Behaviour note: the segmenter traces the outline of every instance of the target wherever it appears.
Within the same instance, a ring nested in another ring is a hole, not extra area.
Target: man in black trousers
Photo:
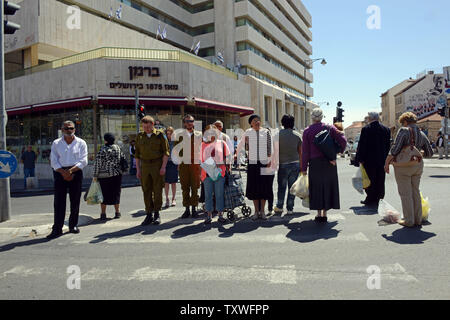
[[[391,135],[390,130],[379,122],[379,112],[368,112],[368,124],[362,129],[357,149],[356,160],[355,162],[363,165],[371,182],[370,186],[365,190],[367,195],[366,199],[360,202],[367,206],[377,207],[380,199],[384,199],[385,193],[385,176],[384,165],[390,149],[390,141]]]
[[[83,175],[82,170],[88,163],[88,152],[87,145],[85,141],[75,136],[75,124],[71,121],[65,121],[62,126],[63,136],[53,142],[51,150],[51,165],[53,169],[54,181],[54,223],[51,234],[46,237],[50,240],[61,236],[65,218],[67,192],[69,192],[70,204],[69,232],[77,234],[79,230],[77,226],[78,222],[80,202],[81,198]]]

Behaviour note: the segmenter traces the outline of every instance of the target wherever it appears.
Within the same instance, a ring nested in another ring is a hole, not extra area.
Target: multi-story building
[[[405,80],[391,88],[385,92],[381,96],[382,118],[382,123],[393,131],[396,127],[396,123],[398,118],[395,107],[395,95],[416,81],[411,78],[407,80]]]
[[[9,149],[19,154],[26,144],[31,144],[40,149],[39,162],[48,162],[49,144],[59,135],[60,123],[66,119],[75,119],[77,131],[88,143],[91,161],[102,141],[101,137],[107,130],[115,133],[125,148],[136,133],[135,89],[139,89],[139,103],[145,105],[146,111],[167,126],[181,127],[181,115],[189,113],[205,125],[219,119],[223,121],[226,128],[247,127],[246,115],[258,112],[266,126],[278,127],[283,113],[295,114],[297,129],[304,129],[310,122],[310,111],[315,105],[311,100],[313,78],[308,61],[312,53],[312,18],[300,0],[52,0],[24,0],[13,20],[23,27],[15,34],[5,38],[6,86],[6,101],[9,119],[7,131]],[[200,47],[197,56],[191,53],[198,43]],[[219,61],[218,56],[223,57],[223,67]],[[164,40],[157,36],[164,33]]]

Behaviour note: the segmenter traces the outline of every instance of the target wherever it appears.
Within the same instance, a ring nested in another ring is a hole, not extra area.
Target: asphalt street
[[[429,198],[431,206],[430,223],[420,228],[407,229],[399,225],[379,225],[380,217],[376,211],[362,208],[358,201],[365,199],[352,188],[351,178],[357,168],[348,165],[348,159],[339,159],[339,171],[341,210],[330,210],[328,224],[318,224],[313,221],[315,213],[303,207],[297,198],[293,216],[272,217],[265,221],[254,221],[240,217],[233,223],[219,224],[214,217],[212,225],[205,226],[202,219],[179,219],[183,211],[180,188],[178,184],[177,206],[162,211],[162,225],[141,227],[144,218],[142,193],[139,187],[122,189],[122,219],[99,222],[100,208],[82,203],[81,213],[96,219],[88,225],[80,228],[81,234],[66,234],[54,241],[47,241],[44,233],[33,236],[0,236],[0,299],[245,299],[450,299],[450,223],[449,210],[450,170],[448,161],[427,163],[421,185],[423,195]],[[26,215],[40,215],[53,212],[53,196],[12,198],[13,219]],[[401,204],[392,172],[386,179],[386,201],[401,211]],[[78,290],[76,277],[78,271],[81,277]],[[113,217],[113,209],[109,207],[108,216]],[[276,196],[277,185],[275,178],[274,191]]]

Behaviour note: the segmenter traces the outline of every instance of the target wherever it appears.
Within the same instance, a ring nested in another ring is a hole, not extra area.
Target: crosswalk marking
[[[360,282],[364,287],[370,274],[367,273],[367,267],[344,267],[340,269],[320,269],[306,270],[294,265],[281,265],[263,266],[259,265],[245,266],[222,266],[218,265],[200,266],[201,267],[189,265],[178,268],[170,268],[146,266],[135,270],[128,270],[124,268],[115,269],[110,267],[106,268],[94,267],[81,274],[81,282],[110,281],[136,281],[140,282],[163,281],[175,281],[198,282],[213,281],[236,282],[263,282],[276,285],[294,285],[308,281],[337,281]],[[21,265],[2,273],[0,279],[11,277],[28,278],[34,276],[52,276],[63,279],[68,276],[65,269],[55,271],[50,268],[31,268]],[[418,279],[407,272],[399,263],[380,265],[382,286],[396,282],[408,283],[412,282],[417,283]]]

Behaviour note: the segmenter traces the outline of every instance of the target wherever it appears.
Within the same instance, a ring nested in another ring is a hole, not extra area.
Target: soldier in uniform
[[[199,200],[198,190],[200,186],[200,176],[201,172],[200,165],[200,156],[201,152],[202,132],[194,130],[194,118],[190,115],[186,115],[183,119],[185,130],[175,143],[175,147],[182,142],[182,149],[178,156],[182,157],[179,161],[179,175],[183,198],[183,206],[185,207],[185,211],[181,217],[182,218],[188,218],[192,212],[193,219],[199,216],[196,210]],[[183,151],[190,152],[190,159],[188,156],[184,157],[183,155]],[[183,139],[190,139],[190,143],[185,143]],[[190,207],[193,209],[191,213]]]
[[[155,120],[151,116],[146,116],[141,120],[144,132],[139,133],[136,140],[135,153],[137,176],[141,181],[145,205],[146,217],[141,225],[148,225],[153,222],[156,225],[160,224],[160,216],[159,212],[162,207],[162,192],[164,185],[164,178],[169,155],[169,148],[167,139],[163,131],[157,130],[154,127]],[[155,214],[153,218],[153,211]]]

